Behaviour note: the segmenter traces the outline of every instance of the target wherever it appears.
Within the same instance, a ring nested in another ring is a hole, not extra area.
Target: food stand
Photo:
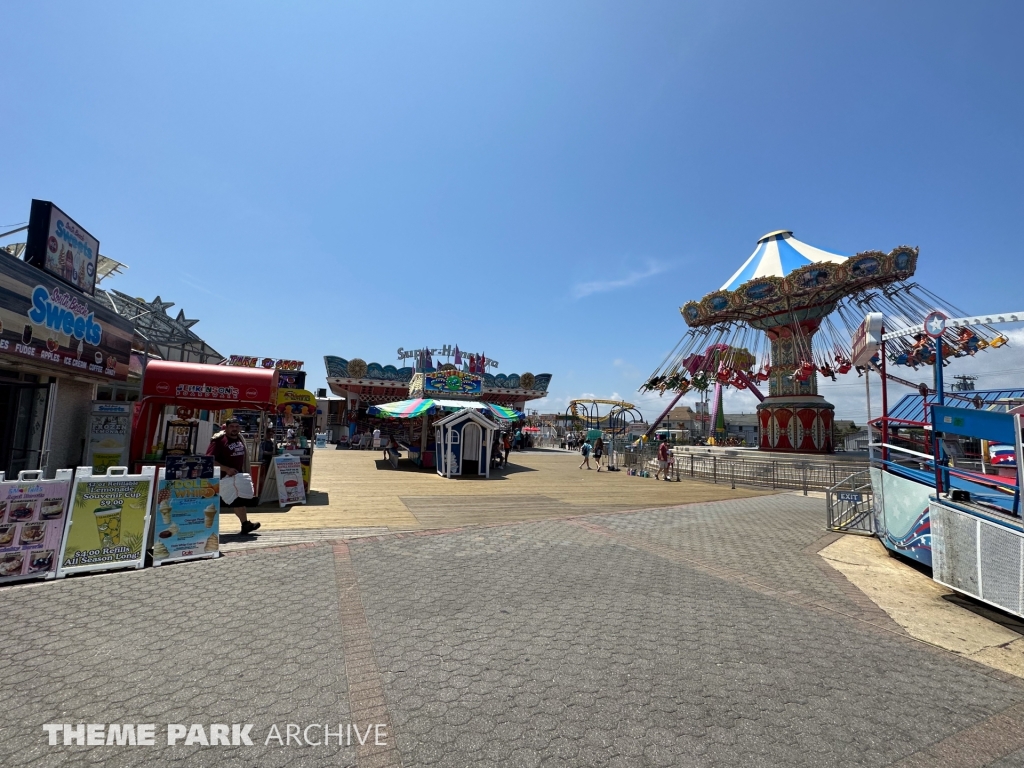
[[[301,462],[303,485],[308,495],[311,479],[311,465],[315,435],[315,419],[317,412],[317,404],[315,394],[303,389],[279,388],[277,395],[277,410],[286,429],[294,430],[295,438],[293,447],[289,448],[287,441],[282,453],[298,456]]]
[[[274,413],[278,407],[277,378],[275,370],[257,369],[164,361],[151,361],[147,365],[133,422],[131,438],[130,465],[138,473],[143,465],[163,465],[167,453],[166,434],[187,435],[187,444],[178,442],[171,448],[176,452],[205,453],[209,438],[216,431],[220,414],[227,409],[246,409]],[[259,442],[246,443],[252,468],[253,482],[257,484],[260,466],[255,452]],[[193,424],[196,429],[187,429],[174,421]]]

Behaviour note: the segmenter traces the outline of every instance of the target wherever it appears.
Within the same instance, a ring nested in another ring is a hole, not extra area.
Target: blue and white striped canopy
[[[733,276],[723,285],[721,290],[733,290],[752,279],[762,277],[785,277],[797,268],[813,263],[827,262],[838,263],[845,261],[848,256],[819,249],[795,239],[790,231],[776,231],[763,236],[758,242],[758,247]]]

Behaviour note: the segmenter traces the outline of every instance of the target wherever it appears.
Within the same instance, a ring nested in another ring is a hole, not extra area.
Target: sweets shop
[[[394,436],[415,463],[428,467],[436,466],[434,423],[455,412],[465,409],[475,410],[500,423],[512,424],[522,417],[528,402],[546,397],[552,376],[548,373],[497,373],[498,363],[482,354],[464,353],[456,346],[446,345],[435,349],[398,350],[400,366],[325,355],[328,385],[335,398],[327,402],[326,426],[331,442],[355,447],[375,429],[380,429],[382,437]]]

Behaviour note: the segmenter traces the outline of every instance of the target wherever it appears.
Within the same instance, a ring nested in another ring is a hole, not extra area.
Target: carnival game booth
[[[489,477],[491,447],[494,443],[494,434],[500,428],[495,422],[483,415],[480,411],[469,408],[464,408],[456,412],[445,416],[434,423],[435,439],[438,460],[437,465],[438,474],[450,479],[454,476],[471,475]]]
[[[245,409],[274,413],[278,407],[277,376],[274,370],[257,369],[164,361],[150,361],[146,368],[140,397],[134,419],[131,438],[130,463],[135,472],[140,472],[142,465],[162,465],[167,455],[183,455],[204,454],[223,412],[230,409]],[[259,462],[255,452],[258,443],[246,441],[255,484],[259,479]]]
[[[485,356],[460,351],[458,346],[445,344],[440,347],[410,350],[398,348],[398,366],[355,358],[325,356],[327,383],[331,394],[341,399],[344,407],[328,418],[328,427],[334,429],[333,440],[345,445],[356,435],[365,435],[380,425],[371,412],[372,408],[420,397],[447,398],[468,396],[477,401],[524,412],[528,403],[546,397],[552,376],[548,373],[498,373],[499,362]],[[480,383],[473,393],[463,390],[461,382],[454,382],[458,390],[455,394],[444,388],[432,393],[417,392],[417,381],[422,377],[447,378],[452,374],[463,374],[476,377]],[[417,426],[412,425],[414,447],[418,452],[422,435]],[[432,440],[432,432],[428,426],[428,442]]]
[[[483,381],[482,376],[451,370],[442,370],[434,372],[418,373],[413,376],[410,387],[411,399],[370,407],[367,412],[372,417],[408,420],[407,431],[392,435],[407,452],[409,459],[421,467],[435,467],[437,463],[436,423],[452,412],[467,410],[483,413],[499,421],[510,423],[523,419],[523,412],[498,404],[479,400]]]

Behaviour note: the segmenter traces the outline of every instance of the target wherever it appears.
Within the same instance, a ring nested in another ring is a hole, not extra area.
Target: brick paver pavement
[[[7,710],[0,720],[0,765],[392,766],[1017,766],[1024,752],[1024,683],[909,638],[814,554],[824,543],[820,500],[783,495],[656,510],[258,549],[210,561],[0,590],[2,688]],[[159,745],[167,723],[252,723],[255,746],[49,747],[41,725],[48,723],[156,722]],[[384,724],[389,746],[333,747],[263,745],[270,725],[352,722]]]

